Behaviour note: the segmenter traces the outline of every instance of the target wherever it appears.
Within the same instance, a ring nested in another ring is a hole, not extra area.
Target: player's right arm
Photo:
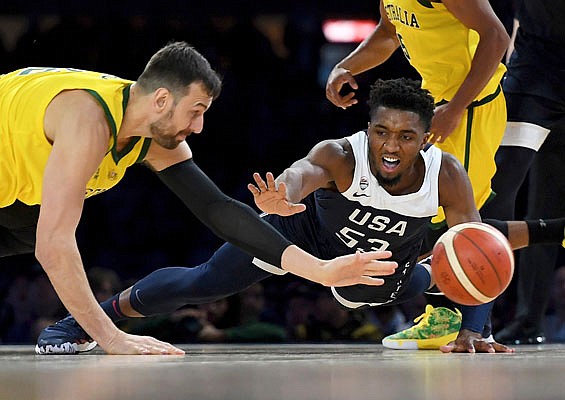
[[[351,182],[354,163],[349,145],[345,139],[338,140],[326,140],[315,145],[305,157],[294,162],[275,179],[271,173],[267,173],[265,182],[258,173],[254,173],[255,185],[251,184],[247,186],[254,196],[255,203],[260,210],[266,213],[288,216],[305,210],[305,206],[299,202],[311,193],[320,188],[329,188],[342,191],[346,189]]]
[[[82,213],[86,184],[98,167],[107,151],[110,134],[109,128],[101,108],[90,95],[83,91],[67,91],[56,96],[47,108],[44,120],[45,132],[48,139],[54,144],[44,172],[42,198],[36,238],[36,257],[46,272],[61,301],[81,326],[106,352],[116,354],[182,354],[183,352],[166,343],[160,342],[152,338],[129,335],[119,330],[106,315],[98,304],[89,286],[76,241],[75,233]]]
[[[342,108],[346,108],[358,102],[354,97],[355,93],[351,92],[341,96],[340,91],[347,82],[353,89],[357,89],[357,83],[353,77],[363,72],[371,69],[385,62],[394,52],[401,45],[396,35],[396,30],[394,26],[387,17],[382,1],[380,1],[380,12],[381,18],[375,29],[358,47],[342,60],[335,65],[329,75],[326,86],[326,97],[335,105]]]

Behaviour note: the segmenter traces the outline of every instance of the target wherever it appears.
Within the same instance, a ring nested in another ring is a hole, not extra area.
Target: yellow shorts
[[[468,108],[456,130],[442,143],[436,143],[436,146],[449,153],[453,154],[463,165],[468,173],[474,192],[475,203],[479,209],[494,195],[491,188],[491,180],[496,171],[495,154],[501,142],[507,122],[505,98],[499,86],[496,92],[480,100],[474,101]],[[440,207],[437,216],[432,219],[432,225],[442,224],[445,219],[444,210]]]

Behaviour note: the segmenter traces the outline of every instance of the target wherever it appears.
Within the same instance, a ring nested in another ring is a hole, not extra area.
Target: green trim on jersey
[[[417,0],[418,2],[418,3],[427,8],[434,8],[432,4],[430,3],[442,3],[442,1],[440,0]]]
[[[149,149],[150,143],[151,145],[152,139],[150,138],[145,138],[143,143],[142,148],[137,159],[136,159],[135,163],[139,163],[143,162],[146,155]]]
[[[140,139],[140,137],[134,137],[129,142],[121,151],[117,152],[117,129],[116,124],[107,104],[98,92],[91,89],[85,89],[85,91],[92,95],[99,103],[103,109],[111,131],[114,141],[111,149],[112,157],[115,163],[118,164],[121,159],[130,152]],[[124,87],[122,104],[124,113],[129,99],[129,89],[131,85]]]

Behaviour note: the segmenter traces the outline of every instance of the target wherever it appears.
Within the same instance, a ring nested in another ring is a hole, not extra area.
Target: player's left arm
[[[487,0],[442,0],[443,4],[465,26],[478,32],[480,38],[469,72],[454,96],[448,103],[438,107],[432,125],[431,131],[433,136],[431,142],[438,141],[442,142],[458,125],[466,109],[485,87],[496,71],[509,45],[510,41],[508,34]]]
[[[461,163],[450,153],[443,152],[441,168],[439,176],[439,198],[440,204],[443,208],[446,216],[446,221],[449,227],[466,222],[480,222],[481,218],[474,202],[473,190],[467,173]]]
[[[464,222],[481,222],[480,216],[474,202],[472,188],[467,174],[463,166],[453,155],[444,152],[439,178],[440,203],[444,208],[447,223],[451,227]],[[493,302],[477,306],[460,306],[463,317],[459,334],[456,340],[439,349],[443,352],[486,352],[490,353],[497,352],[510,352],[514,350],[495,342],[488,342],[482,338],[482,331],[492,308]]]

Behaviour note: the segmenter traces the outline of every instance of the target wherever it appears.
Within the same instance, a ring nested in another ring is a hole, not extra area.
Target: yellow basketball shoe
[[[450,342],[455,340],[459,332],[462,319],[462,313],[458,310],[452,311],[448,308],[440,307],[435,308],[428,304],[426,307],[425,312],[413,321],[417,324],[412,327],[386,337],[382,341],[383,346],[387,348],[403,350],[428,349],[439,349],[440,346],[446,345]]]

